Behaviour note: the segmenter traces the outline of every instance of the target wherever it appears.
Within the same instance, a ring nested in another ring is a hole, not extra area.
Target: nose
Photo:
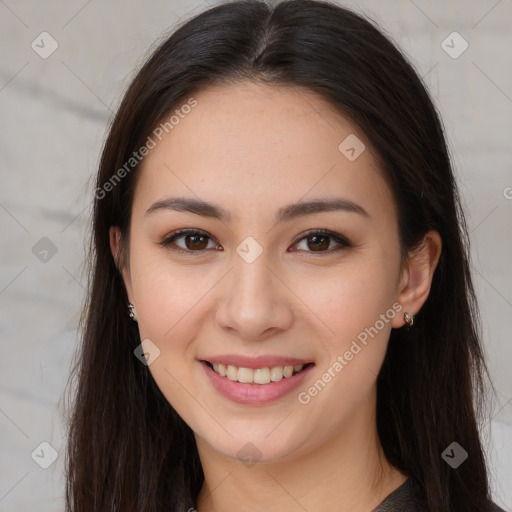
[[[250,264],[242,260],[236,261],[224,284],[216,313],[216,321],[221,328],[232,332],[241,339],[254,341],[268,339],[289,328],[293,320],[293,314],[290,299],[293,294],[287,286],[286,280],[277,272],[268,266],[268,261],[262,256]]]

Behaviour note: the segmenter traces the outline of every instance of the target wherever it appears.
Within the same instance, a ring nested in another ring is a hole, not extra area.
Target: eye
[[[213,241],[205,232],[199,230],[189,229],[177,230],[158,244],[164,247],[168,247],[174,251],[189,254],[195,252],[204,252],[201,250],[207,248],[208,240]],[[184,246],[178,245],[174,242],[182,238],[184,242]],[[175,247],[170,247],[171,245],[177,245],[177,248]]]
[[[324,253],[326,252],[331,253],[347,247],[353,247],[353,245],[344,235],[327,230],[312,230],[301,237],[294,245],[296,245],[304,241],[305,248],[312,248],[312,250],[306,250],[306,252],[319,252]],[[331,245],[332,240],[338,244],[338,247],[331,250],[327,250]]]
[[[195,252],[204,252],[204,249],[211,248],[219,248],[207,233],[203,231],[194,229],[182,229],[171,234],[158,244],[163,247],[167,247],[171,250],[189,255]],[[299,249],[306,252],[329,253],[346,248],[355,246],[344,235],[327,230],[320,230],[312,230],[303,235],[293,244],[294,246],[304,242],[306,249]],[[330,241],[333,241],[339,246],[332,249]],[[178,245],[175,241],[183,239],[183,245]],[[212,242],[213,246],[208,247],[208,241]]]

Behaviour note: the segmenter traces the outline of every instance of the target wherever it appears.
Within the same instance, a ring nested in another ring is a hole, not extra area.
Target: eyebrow
[[[293,203],[280,208],[275,216],[274,221],[277,223],[286,222],[301,216],[324,212],[337,211],[343,211],[355,213],[368,218],[370,217],[366,210],[361,206],[347,199],[341,198],[322,198],[304,202]],[[147,209],[145,216],[157,211],[166,210],[181,211],[217,219],[224,221],[231,221],[231,216],[230,212],[221,207],[208,202],[192,198],[178,197],[171,197],[157,201]]]

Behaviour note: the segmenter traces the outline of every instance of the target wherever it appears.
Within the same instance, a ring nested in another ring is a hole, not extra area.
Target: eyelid
[[[343,248],[350,248],[355,246],[347,237],[339,233],[326,229],[318,228],[314,228],[300,234],[292,244],[292,246],[296,245],[304,239],[314,235],[327,236],[337,243],[339,247],[334,249],[330,249],[325,251],[304,251],[304,252],[312,255],[319,254],[331,254]],[[172,244],[176,239],[181,238],[187,235],[201,235],[217,243],[215,239],[207,232],[196,228],[185,228],[174,231],[157,244],[161,246],[169,248],[168,246]],[[188,255],[192,255],[207,252],[206,249],[197,251],[189,250],[178,247],[174,247],[169,250],[180,253],[184,253]]]

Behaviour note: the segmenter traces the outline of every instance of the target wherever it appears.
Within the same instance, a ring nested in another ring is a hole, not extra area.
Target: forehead
[[[294,87],[280,87],[243,82],[235,85],[209,87],[193,95],[196,104],[193,108],[180,110],[180,105],[175,106],[164,122],[177,110],[179,114],[156,141],[156,145],[142,161],[135,197],[148,208],[150,203],[167,195],[193,196],[220,204],[231,205],[234,219],[243,211],[254,213],[263,206],[276,210],[279,206],[310,197],[329,197],[342,196],[365,205],[364,208],[380,215],[394,213],[390,194],[369,144],[358,128],[334,109],[331,104],[306,89]],[[357,159],[347,158],[346,149],[355,148]],[[190,99],[185,97],[184,106]]]

